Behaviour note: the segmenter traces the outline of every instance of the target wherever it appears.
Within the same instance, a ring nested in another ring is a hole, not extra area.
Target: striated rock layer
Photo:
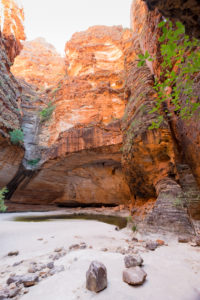
[[[11,145],[9,141],[9,131],[20,127],[21,118],[17,101],[21,95],[21,87],[10,71],[10,67],[13,63],[14,59],[19,53],[22,47],[21,42],[25,37],[23,27],[23,11],[18,7],[14,1],[10,0],[2,0],[0,3],[1,14],[0,23],[0,187],[5,186],[14,176],[21,162],[23,155],[23,150],[18,147]]]
[[[124,94],[124,65],[125,51],[131,43],[131,32],[120,27],[95,26],[84,32],[76,33],[66,45],[66,74],[53,89],[46,91],[47,102],[52,102],[55,107],[54,111],[50,119],[40,124],[40,131],[38,145],[41,151],[41,160],[39,164],[47,161],[31,180],[21,184],[13,196],[12,201],[31,203],[55,203],[63,205],[91,205],[128,203],[130,199],[129,188],[124,178],[121,167],[121,157],[122,135],[120,126],[125,107]],[[18,58],[16,67],[14,66],[13,71],[23,77],[18,66],[23,64],[24,57],[23,52]],[[27,52],[26,65],[31,61],[32,53]],[[33,72],[31,82],[37,85],[34,79],[38,74]],[[48,82],[50,76],[47,72],[44,79]],[[44,57],[40,56],[41,62]],[[34,55],[38,55],[38,51]]]

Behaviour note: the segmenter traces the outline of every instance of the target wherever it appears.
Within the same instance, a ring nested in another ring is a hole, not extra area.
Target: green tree
[[[200,41],[194,38],[190,38],[185,32],[185,26],[180,22],[176,22],[175,26],[170,20],[164,20],[158,25],[162,30],[162,34],[159,39],[162,63],[161,66],[160,78],[155,77],[155,83],[154,88],[158,94],[153,108],[150,113],[157,112],[161,113],[156,122],[153,122],[150,128],[158,128],[162,122],[164,117],[162,113],[163,103],[170,99],[171,105],[171,112],[169,107],[164,109],[168,117],[172,117],[172,110],[176,112],[177,116],[183,119],[190,119],[193,115],[200,107],[199,92],[194,90],[195,80],[196,73],[200,72]],[[140,54],[138,66],[143,66],[147,60],[151,61],[157,59],[150,56],[147,50],[144,55]],[[179,99],[184,96],[185,100],[184,102]]]
[[[9,132],[11,141],[13,144],[17,144],[24,141],[24,134],[22,130],[20,129],[16,129],[14,130]]]

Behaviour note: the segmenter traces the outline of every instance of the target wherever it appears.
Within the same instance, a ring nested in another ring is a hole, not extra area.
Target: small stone
[[[90,266],[86,274],[86,287],[88,290],[96,292],[96,293],[101,291],[105,289],[107,286],[107,271],[105,266],[101,263],[97,261],[93,261],[90,265]]]
[[[39,238],[36,240],[41,241],[43,240],[43,238]]]
[[[49,271],[49,275],[51,275],[51,276],[57,273],[59,273],[65,270],[64,266],[62,265],[58,266],[56,266],[52,269]]]
[[[15,256],[19,255],[19,251],[17,250],[13,250],[15,251],[11,251],[6,255],[11,256]]]
[[[9,291],[9,298],[13,298],[17,296],[20,292],[21,290],[21,288],[17,287],[16,288]]]
[[[178,242],[181,243],[188,243],[190,241],[190,237],[186,236],[179,236],[178,238]]]
[[[21,282],[22,276],[16,275],[10,275],[10,276],[7,280],[7,284],[9,285],[13,283],[21,283],[22,281]]]
[[[134,237],[133,236],[132,241],[137,242],[138,242],[138,239]]]
[[[32,266],[28,269],[28,273],[36,273],[37,271],[37,267],[33,265],[34,266]]]
[[[151,241],[147,242],[146,243],[146,248],[149,250],[154,251],[158,246],[157,242]]]
[[[106,252],[109,250],[106,248],[102,248],[101,251]]]
[[[156,242],[158,245],[158,246],[162,246],[166,244],[165,243],[163,240],[157,239]]]
[[[118,226],[116,226],[115,229],[117,231],[119,231],[120,230]]]
[[[145,271],[139,267],[137,266],[135,267],[129,268],[124,270],[123,273],[123,281],[131,285],[139,285],[143,284],[145,280],[147,275]]]
[[[139,255],[126,255],[124,258],[125,267],[128,268],[132,267],[141,266],[143,262],[143,260],[141,256]]]
[[[47,268],[52,269],[54,268],[54,262],[51,262],[47,264]]]
[[[87,246],[85,242],[82,242],[81,244],[80,242],[79,249],[83,249],[87,248]]]
[[[22,261],[24,260],[17,262],[16,261],[13,265],[14,267],[19,265],[24,262]]]
[[[12,283],[14,283],[18,284],[23,283],[24,286],[27,287],[35,285],[38,280],[38,276],[34,274],[35,275],[20,275],[10,276],[7,281],[7,284],[10,285]]]
[[[74,244],[70,246],[69,249],[70,250],[78,250],[80,246],[79,244]]]
[[[60,252],[64,250],[64,248],[62,247],[58,248],[57,248],[53,251],[56,252]]]
[[[21,282],[23,283],[24,287],[29,287],[34,285],[38,282],[38,278],[39,279],[37,275],[33,274],[35,275],[28,275],[22,276]]]
[[[11,283],[9,286],[10,289],[15,289],[17,287],[15,283]]]
[[[9,291],[6,289],[2,290],[0,290],[0,300],[4,300],[7,299],[8,295],[9,295]]]

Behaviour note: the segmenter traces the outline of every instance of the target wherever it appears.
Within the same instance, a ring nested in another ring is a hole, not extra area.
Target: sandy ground
[[[84,242],[89,246],[83,250],[71,251],[55,262],[55,265],[64,265],[65,271],[44,279],[35,286],[30,288],[28,294],[21,296],[21,300],[73,300],[77,299],[84,300],[90,299],[105,300],[200,300],[200,248],[196,247],[192,247],[188,244],[180,244],[173,238],[169,236],[163,237],[169,246],[162,246],[153,251],[148,251],[144,248],[142,243],[137,243],[132,241],[133,233],[126,229],[116,231],[114,226],[95,221],[75,220],[60,220],[48,222],[31,222],[27,223],[21,222],[14,222],[8,219],[15,215],[3,214],[0,217],[0,285],[3,286],[10,273],[23,274],[27,274],[27,269],[30,261],[43,262],[50,262],[49,255],[53,253],[56,247],[65,247],[66,249],[73,244]],[[139,251],[144,260],[144,269],[147,273],[147,279],[144,285],[136,288],[128,285],[122,281],[122,272],[124,268],[124,255],[117,253],[118,246],[122,249],[127,250],[130,245],[134,247],[134,251]],[[85,285],[85,274],[92,260],[98,260],[106,265],[108,273],[108,287],[100,293],[96,294],[86,290]],[[8,257],[6,254],[10,251],[15,249],[19,250],[19,255],[15,257]],[[24,263],[13,268],[12,264],[24,259]],[[163,238],[162,236],[151,236],[150,239]],[[102,248],[108,248],[107,252],[102,251]],[[147,237],[138,237],[140,238],[147,239]],[[92,249],[88,248],[92,245]]]

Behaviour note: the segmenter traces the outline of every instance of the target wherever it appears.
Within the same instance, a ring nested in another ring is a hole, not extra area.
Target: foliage
[[[4,204],[5,195],[8,191],[9,190],[5,187],[1,189],[0,190],[0,210],[1,212],[5,212],[6,210],[6,206]]]
[[[40,158],[36,158],[38,159],[28,160],[28,164],[32,166],[33,166],[37,165],[40,160]]]
[[[155,83],[154,88],[158,94],[154,107],[149,113],[160,112],[164,102],[170,99],[174,111],[181,119],[190,119],[200,106],[198,99],[198,94],[195,94],[193,87],[195,82],[195,73],[200,72],[200,41],[194,38],[191,39],[188,35],[185,34],[185,26],[180,22],[176,22],[175,27],[172,22],[168,20],[164,20],[158,25],[162,30],[162,34],[159,39],[161,46],[160,50],[162,59],[160,77],[162,79],[155,78]],[[154,60],[146,50],[145,55],[139,54],[139,60],[138,67],[143,66],[146,60],[150,61]],[[152,123],[151,129],[159,127],[163,120],[163,116],[161,113],[157,121]],[[165,112],[169,118],[172,116],[171,112],[165,108]],[[184,96],[185,100],[183,104],[180,101],[180,96]]]
[[[11,141],[13,144],[17,144],[21,142],[23,142],[24,138],[24,134],[22,130],[20,129],[16,129],[14,130],[9,132]]]
[[[137,226],[134,224],[132,227],[132,231],[134,232],[137,231]]]
[[[41,121],[43,122],[49,120],[52,115],[53,112],[55,108],[55,106],[53,106],[51,102],[49,102],[46,108],[43,109],[40,113]]]

